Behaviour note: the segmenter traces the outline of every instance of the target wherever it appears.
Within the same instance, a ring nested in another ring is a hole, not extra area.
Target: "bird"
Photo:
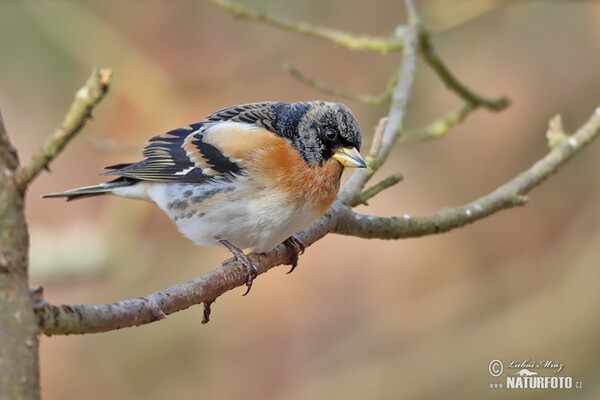
[[[245,268],[247,273],[247,294],[258,271],[242,249],[249,249],[257,253],[268,252],[283,242],[293,249],[290,273],[298,264],[298,255],[304,252],[305,246],[294,234],[312,224],[328,210],[337,196],[344,167],[367,168],[360,152],[362,137],[358,122],[348,107],[343,104],[317,100],[292,103],[270,101],[230,106],[209,114],[200,122],[184,126],[151,138],[146,142],[140,162],[109,165],[100,176],[117,177],[111,181],[57,193],[45,194],[43,198],[66,197],[67,201],[110,193],[119,197],[153,202],[166,213],[185,237],[202,246],[224,245]]]

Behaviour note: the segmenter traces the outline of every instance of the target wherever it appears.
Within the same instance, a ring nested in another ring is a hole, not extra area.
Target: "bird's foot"
[[[220,240],[221,243],[228,248],[237,260],[245,267],[247,274],[247,279],[246,283],[247,289],[243,296],[247,295],[251,289],[254,278],[258,275],[258,271],[256,267],[250,260],[243,251],[226,240]]]
[[[293,251],[293,255],[290,258],[289,263],[292,267],[287,273],[291,273],[297,266],[300,255],[304,253],[306,247],[304,243],[299,239],[293,235],[286,239],[283,243],[287,246]]]

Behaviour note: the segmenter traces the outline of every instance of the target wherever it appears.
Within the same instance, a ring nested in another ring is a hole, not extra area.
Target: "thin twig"
[[[420,236],[444,232],[461,227],[488,216],[500,210],[524,204],[526,200],[525,194],[542,182],[568,161],[586,145],[600,134],[600,106],[591,117],[576,133],[555,145],[548,154],[527,170],[487,195],[463,206],[444,209],[432,215],[417,217],[406,216],[389,218],[357,214],[348,208],[343,209],[345,215],[339,218],[336,227],[336,233],[366,238],[394,239]]]
[[[498,111],[507,107],[510,103],[509,99],[505,97],[494,99],[486,98],[473,92],[459,81],[450,71],[434,50],[430,40],[430,33],[423,28],[420,33],[420,39],[421,53],[428,64],[446,85],[450,89],[457,93],[462,98],[473,105],[486,107],[491,110]]]
[[[378,95],[359,95],[350,93],[342,89],[332,88],[325,85],[309,77],[290,64],[285,63],[283,66],[284,70],[301,82],[316,90],[326,94],[343,98],[375,106],[388,102],[391,98],[394,89],[398,81],[398,74],[394,74],[392,78],[387,85],[385,91]]]
[[[374,161],[372,159],[378,155],[380,151],[381,147],[383,133],[387,125],[388,117],[384,117],[379,120],[378,124],[375,129],[371,145],[371,147],[367,156],[367,164],[373,164]]]
[[[401,37],[394,36],[390,37],[378,37],[367,35],[357,35],[325,27],[316,26],[303,22],[294,21],[281,17],[276,17],[249,9],[239,4],[224,0],[210,0],[216,5],[236,17],[246,18],[263,22],[279,28],[327,40],[342,47],[352,50],[366,50],[375,51],[384,54],[395,51],[400,51],[403,46],[403,41]]]
[[[397,87],[392,96],[392,104],[388,116],[388,120],[382,136],[382,142],[380,151],[378,155],[378,162],[380,166],[386,159],[392,149],[394,144],[404,129],[404,123],[407,112],[409,102],[411,97],[417,69],[417,52],[420,45],[420,39],[418,33],[420,29],[420,25],[417,17],[413,16],[411,24],[405,34],[405,48],[403,54],[403,62],[399,80]]]
[[[422,130],[414,132],[408,132],[402,136],[399,140],[402,143],[409,143],[428,140],[441,137],[447,134],[450,129],[461,122],[473,111],[478,108],[478,107],[467,101],[463,106],[449,113],[443,117],[441,119],[430,124]]]
[[[95,69],[83,87],[77,91],[75,98],[63,120],[59,128],[56,129],[54,133],[17,173],[17,181],[21,190],[24,191],[30,183],[43,169],[47,169],[49,164],[60,152],[73,137],[80,131],[91,116],[93,109],[102,99],[108,90],[110,79],[112,72],[110,69]]]
[[[387,117],[386,124],[381,134],[380,142],[378,142],[376,153],[370,153],[366,158],[367,168],[354,171],[340,190],[338,201],[345,204],[356,204],[357,198],[368,181],[384,162],[403,129],[407,106],[411,95],[417,68],[417,58],[419,46],[419,30],[418,19],[415,18],[413,23],[408,26],[404,32],[405,46],[403,52],[403,61],[398,83],[393,93],[391,106]]]
[[[208,301],[205,301],[201,304],[203,304],[203,317],[201,322],[202,324],[206,324],[210,321],[211,307],[213,303],[216,300],[212,300]]]
[[[386,178],[362,192],[354,201],[353,203],[349,204],[350,208],[360,204],[368,205],[368,200],[376,196],[382,191],[395,185],[403,180],[403,174],[396,173]]]

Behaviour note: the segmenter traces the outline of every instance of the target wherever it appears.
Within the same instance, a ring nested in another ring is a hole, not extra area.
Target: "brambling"
[[[305,245],[292,235],[309,226],[327,211],[336,197],[344,167],[363,168],[367,166],[360,155],[361,133],[355,117],[345,105],[321,101],[299,103],[265,102],[233,106],[212,113],[201,122],[170,131],[150,139],[143,150],[143,160],[136,163],[106,166],[110,171],[100,175],[119,177],[105,183],[47,195],[41,197],[65,197],[69,200],[105,194],[154,202],[173,220],[181,233],[199,245],[224,245],[247,268],[247,292],[258,271],[242,250],[250,247],[255,252],[268,252],[284,241],[296,252],[291,262],[293,270]]]

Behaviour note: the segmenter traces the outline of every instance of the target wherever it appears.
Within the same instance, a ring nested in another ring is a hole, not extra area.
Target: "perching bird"
[[[321,101],[299,103],[265,102],[233,106],[210,114],[201,122],[176,129],[150,139],[143,151],[144,160],[136,163],[107,166],[111,171],[101,174],[119,178],[105,183],[47,195],[42,197],[65,197],[69,200],[110,193],[121,197],[155,202],[173,220],[182,234],[199,245],[225,245],[245,267],[248,273],[247,284],[249,290],[257,270],[241,249],[251,248],[256,252],[267,252],[283,242],[295,249],[292,270],[305,246],[292,235],[310,225],[326,212],[337,196],[343,167],[363,168],[367,166],[360,155],[361,133],[356,119],[346,105]]]

